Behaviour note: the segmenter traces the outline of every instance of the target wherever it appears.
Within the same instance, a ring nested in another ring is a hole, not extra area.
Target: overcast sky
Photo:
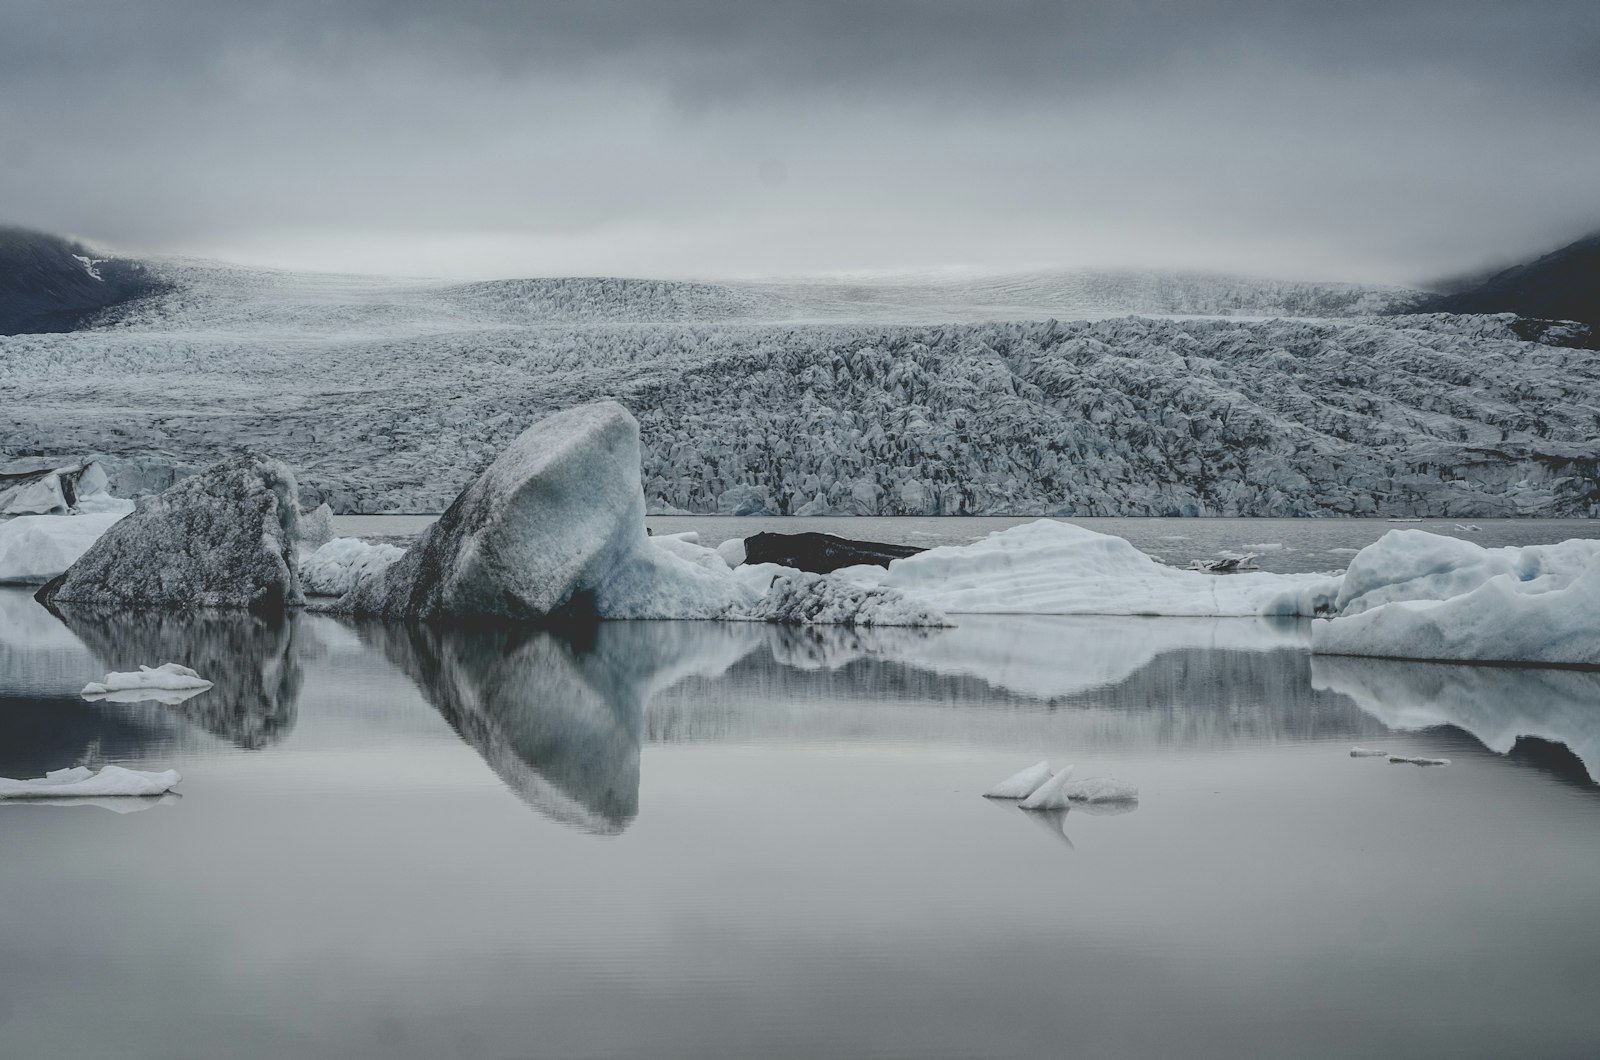
[[[283,266],[471,277],[550,274],[737,276],[865,269],[1181,266],[1320,279],[1417,280],[1550,248],[1600,226],[1600,4],[1593,0],[1452,0],[1094,3],[819,0],[593,0],[588,3],[265,0],[0,0],[0,219],[143,252],[194,254]]]

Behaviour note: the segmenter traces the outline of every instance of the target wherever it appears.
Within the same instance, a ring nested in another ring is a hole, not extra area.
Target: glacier
[[[171,262],[161,267],[170,292],[131,305],[97,327],[67,334],[0,336],[6,399],[0,406],[0,455],[98,452],[118,494],[154,493],[243,446],[270,452],[300,469],[303,507],[326,502],[337,512],[439,512],[529,421],[606,396],[623,401],[640,420],[646,506],[653,511],[802,514],[1329,515],[1588,515],[1600,513],[1593,434],[1600,374],[1593,351],[1564,346],[1560,328],[1533,335],[1514,316],[1368,315],[1407,307],[1380,292],[1126,278],[1040,277],[907,283],[686,284],[577,279],[446,286]]]

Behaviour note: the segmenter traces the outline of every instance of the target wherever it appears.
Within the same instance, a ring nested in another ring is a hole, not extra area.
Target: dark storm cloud
[[[454,271],[742,272],[969,262],[986,266],[1147,262],[1395,278],[1523,251],[1600,221],[1593,181],[1600,168],[1600,7],[1591,3],[1281,3],[805,2],[376,3],[0,2],[0,212],[20,221],[155,249],[211,251],[302,263]]]

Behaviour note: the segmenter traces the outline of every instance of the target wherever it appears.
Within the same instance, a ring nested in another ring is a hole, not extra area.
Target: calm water
[[[1384,519],[1146,518],[1077,518],[1063,521],[1127,539],[1137,547],[1178,567],[1227,552],[1256,552],[1256,565],[1263,570],[1285,573],[1345,570],[1352,554],[1392,530],[1412,528],[1471,540],[1486,546],[1552,543],[1573,538],[1600,538],[1600,521],[1583,519],[1492,519],[1465,521],[1446,519],[1393,522]],[[1033,517],[949,517],[945,518],[877,517],[786,518],[699,516],[649,517],[647,522],[655,533],[700,532],[702,544],[715,545],[727,539],[767,531],[786,532],[819,531],[853,538],[927,546],[969,543],[994,531],[1033,521]],[[409,537],[434,521],[435,516],[365,516],[336,516],[339,532],[356,537]]]
[[[802,630],[743,624],[613,623],[579,641],[526,632],[444,632],[301,615],[276,623],[220,614],[58,619],[11,590],[0,592],[0,775],[33,776],[84,758],[183,771],[182,797],[138,807],[0,805],[0,1057],[893,1057],[1584,1056],[1600,1041],[1600,674],[1310,658],[1302,625],[1240,620],[994,618],[939,632]],[[1140,786],[1132,812],[1032,814],[978,797],[986,785],[1043,757]],[[75,692],[106,671],[172,660],[192,664],[218,685],[178,706],[89,704]],[[1431,770],[1347,756],[1354,743],[1455,760]]]

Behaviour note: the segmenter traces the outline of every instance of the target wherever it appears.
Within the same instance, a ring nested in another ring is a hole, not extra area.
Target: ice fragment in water
[[[1134,786],[1111,778],[1099,777],[1093,777],[1064,784],[1060,793],[1073,803],[1121,803],[1138,801],[1138,791]]]
[[[1390,755],[1388,760],[1392,763],[1414,764],[1420,766],[1443,766],[1451,764],[1451,760],[1446,758],[1413,757],[1396,755]]]
[[[108,764],[97,773],[82,766],[48,772],[44,778],[27,780],[0,779],[0,799],[62,798],[73,797],[152,796],[160,795],[170,790],[181,781],[177,771],[143,772]]]
[[[1371,757],[1383,757],[1389,754],[1383,750],[1362,748],[1358,746],[1353,746],[1350,750],[1349,755],[1354,758]]]
[[[1048,761],[1041,761],[999,782],[984,793],[984,797],[1000,799],[1026,799],[1053,776]]]
[[[1069,802],[1062,790],[1069,780],[1075,767],[1069,765],[1036,788],[1020,805],[1022,809],[1060,809],[1069,806]]]

